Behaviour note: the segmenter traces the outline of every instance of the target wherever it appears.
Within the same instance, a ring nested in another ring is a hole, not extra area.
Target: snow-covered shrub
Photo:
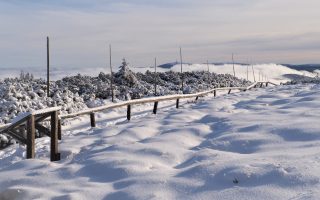
[[[46,97],[46,82],[42,79],[34,79],[31,74],[21,72],[20,78],[6,79],[0,82],[0,123],[7,123],[20,113],[55,106],[62,106],[62,113],[71,113],[101,104],[100,99],[111,99],[112,92],[110,87],[111,83],[111,78],[110,74],[105,74],[101,72],[97,77],[85,76],[79,74],[75,76],[67,77],[57,81],[50,82],[50,97]],[[157,95],[165,95],[181,93],[193,93],[217,87],[229,87],[245,86],[251,83],[228,74],[218,74],[201,71],[180,73],[171,71],[165,72],[158,72],[156,73],[148,71],[144,73],[136,73],[131,70],[129,65],[124,58],[119,71],[113,74],[114,86],[114,93],[117,100],[125,100],[142,98],[150,96],[154,96],[154,84],[157,83]],[[181,91],[181,81],[184,80],[184,92]]]

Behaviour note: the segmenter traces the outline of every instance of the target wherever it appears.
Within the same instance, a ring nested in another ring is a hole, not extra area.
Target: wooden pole
[[[177,99],[176,102],[176,107],[178,110],[179,106],[179,99]]]
[[[90,113],[90,119],[91,127],[96,127],[95,113],[94,115],[94,113]]]
[[[259,79],[258,79],[260,82],[260,73],[261,73],[259,69],[259,77],[258,75]]]
[[[207,63],[208,77],[208,85],[209,83],[208,88],[210,84],[210,76],[209,63],[207,59]]]
[[[253,65],[251,65],[252,67],[253,74],[254,82],[256,82],[254,69]]]
[[[158,102],[154,102],[153,114],[156,114],[157,112]]]
[[[53,111],[51,115],[51,149],[50,151],[51,155],[50,157],[51,161],[56,161],[60,160],[60,153],[58,153],[58,120],[58,113],[57,111]]]
[[[35,119],[33,115],[30,115],[30,116],[27,122],[27,153],[26,157],[27,159],[31,159],[35,157]]]
[[[111,83],[111,89],[112,95],[111,99],[112,97],[112,102],[114,102],[114,92],[113,81],[113,77],[112,62],[112,56],[111,45],[109,45],[109,58],[110,64],[109,62],[110,66],[110,75],[111,79],[110,77]]]
[[[50,73],[49,75],[50,71],[50,64],[49,49],[49,37],[47,37],[47,97],[51,96],[50,95]]]
[[[127,105],[127,120],[129,121],[131,118],[131,105],[129,105],[131,104]]]
[[[155,57],[155,61],[154,70],[155,70],[154,77],[154,95],[157,96],[157,60]]]
[[[233,68],[233,72],[234,76],[236,76],[235,72],[234,61],[234,54],[232,52],[232,56]]]
[[[182,50],[180,46],[180,57],[181,71],[181,88],[183,94],[184,92],[184,78],[182,64]]]
[[[216,94],[216,90],[214,90],[214,97],[216,97],[217,93]]]
[[[58,140],[61,140],[62,138],[62,132],[61,134],[62,130],[61,123],[61,119],[59,119],[58,122]]]

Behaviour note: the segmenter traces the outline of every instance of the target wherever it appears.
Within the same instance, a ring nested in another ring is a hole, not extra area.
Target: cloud
[[[278,62],[295,63],[320,61],[316,54],[320,49],[317,36],[320,31],[318,24],[320,2],[313,0],[306,2],[295,0],[272,0],[268,1],[258,0],[248,0],[244,1],[232,0],[164,0],[160,1],[148,0],[70,0],[66,1],[58,0],[33,0],[29,1],[17,0],[1,0],[0,5],[0,67],[8,67],[41,66],[45,65],[45,38],[48,34],[51,39],[51,54],[52,66],[75,67],[105,67],[108,59],[107,47],[110,42],[113,46],[114,65],[120,64],[121,58],[126,57],[130,63],[136,66],[152,65],[154,57],[158,57],[160,63],[175,61],[178,57],[178,47],[182,46],[185,60],[189,62],[203,62],[208,59],[214,61],[230,61],[230,53],[236,53],[239,60],[244,62],[249,57],[253,58],[258,62]]]

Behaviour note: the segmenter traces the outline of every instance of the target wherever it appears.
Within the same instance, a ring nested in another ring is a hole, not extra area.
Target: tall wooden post
[[[51,96],[50,95],[50,73],[49,75],[50,71],[50,64],[49,49],[49,37],[47,37],[47,97]]]
[[[155,69],[154,74],[154,96],[157,96],[157,60],[155,57],[154,71]]]
[[[51,115],[51,148],[50,152],[51,156],[50,157],[51,161],[56,161],[60,160],[60,153],[58,153],[58,120],[59,120],[58,116],[58,112],[57,111],[53,111]]]
[[[156,114],[157,112],[158,102],[154,102],[153,114]]]
[[[35,157],[35,119],[33,115],[30,115],[30,116],[27,122],[27,145],[26,143],[27,149],[27,153],[26,157],[27,159],[31,159]]]
[[[95,113],[94,115],[94,113],[90,113],[90,121],[91,127],[96,127]]]
[[[209,63],[207,59],[207,63],[208,77],[208,82],[210,86],[210,76]]]
[[[129,105],[131,104],[127,105],[127,119],[128,121],[131,120],[131,105]]]
[[[114,102],[114,92],[113,81],[113,77],[112,62],[112,56],[111,45],[109,45],[109,54],[110,68],[110,75],[111,79],[110,77],[111,83],[111,89],[112,95],[111,99],[112,97],[112,102]]]
[[[256,82],[254,69],[253,65],[252,64],[252,68],[253,74],[254,82]]]
[[[233,72],[234,76],[236,76],[235,72],[234,61],[234,54],[232,52],[232,56],[233,68]]]
[[[181,71],[181,88],[183,94],[184,92],[184,78],[182,64],[182,50],[180,46],[180,57]]]
[[[61,123],[61,119],[59,119],[58,122],[58,140],[61,140],[62,138],[62,132],[61,134],[62,130]]]

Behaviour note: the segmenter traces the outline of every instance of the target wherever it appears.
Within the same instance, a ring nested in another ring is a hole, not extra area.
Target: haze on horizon
[[[44,66],[46,62],[46,36],[50,36],[51,50],[51,66],[84,68],[91,67],[103,67],[108,65],[108,45],[113,44],[113,65],[118,66],[124,57],[134,66],[148,66],[153,65],[153,60],[155,56],[160,63],[173,62],[179,58],[178,49],[182,45],[184,61],[192,63],[217,62],[231,62],[231,53],[235,53],[236,62],[272,63],[320,63],[320,20],[320,1],[316,0],[303,1],[299,0],[248,0],[244,1],[234,0],[135,0],[57,0],[53,1],[47,0],[0,0],[0,68],[23,68]]]

